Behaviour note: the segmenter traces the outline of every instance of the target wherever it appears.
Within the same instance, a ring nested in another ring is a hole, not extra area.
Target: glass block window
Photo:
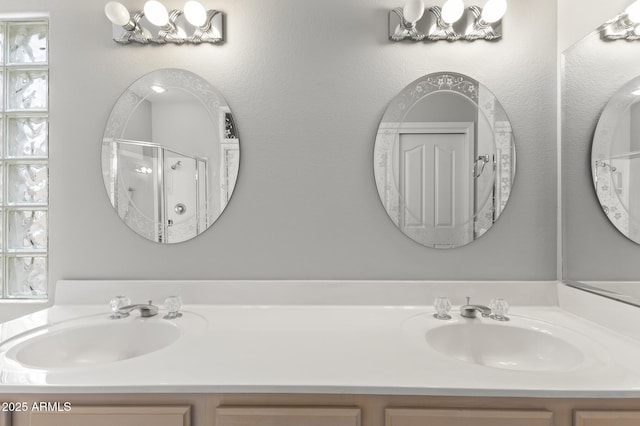
[[[0,18],[0,264],[1,299],[23,299],[46,298],[48,286],[48,197],[49,187],[48,164],[48,107],[49,103],[48,34],[48,23],[47,19],[17,20]]]

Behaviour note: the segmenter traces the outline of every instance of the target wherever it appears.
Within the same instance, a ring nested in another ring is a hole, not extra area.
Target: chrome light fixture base
[[[138,43],[143,44],[199,44],[204,43],[219,44],[224,42],[224,14],[216,10],[206,10],[206,17],[201,25],[191,24],[182,10],[176,9],[168,12],[168,18],[165,24],[159,26],[152,23],[145,15],[144,11],[136,11],[130,12],[130,18],[124,26],[112,21],[113,40],[120,44]]]
[[[502,19],[492,23],[485,22],[481,17],[483,9],[477,6],[471,6],[465,9],[461,18],[453,23],[446,23],[442,17],[442,7],[438,6],[428,7],[428,12],[417,23],[410,23],[403,17],[403,7],[393,8],[389,13],[389,39],[396,42],[404,40],[417,41],[438,41],[442,40],[451,41],[465,40],[470,41],[480,40],[495,41],[502,38]]]
[[[627,15],[623,13],[608,21],[600,27],[601,38],[608,41],[623,40],[631,41],[640,40],[640,24],[630,20]]]
[[[390,32],[390,39],[394,41],[399,41],[408,38],[410,38],[415,41],[419,41],[423,40],[426,36],[426,34],[419,32],[416,28],[415,24],[409,22],[404,19],[403,8],[398,7],[391,10],[390,15],[390,21],[399,21],[399,25],[396,25],[393,33]],[[393,19],[391,15],[395,15]],[[391,24],[390,29],[391,31]]]
[[[482,10],[477,6],[471,6],[469,9],[473,16],[473,25],[465,34],[464,39],[471,41],[480,39],[489,40],[496,40],[502,38],[500,21],[492,24],[484,21],[482,18]]]
[[[150,43],[152,39],[151,33],[141,27],[140,22],[144,16],[143,12],[139,11],[132,14],[129,22],[124,26],[120,26],[113,24],[113,40],[120,44],[127,44],[133,42],[144,44]]]
[[[459,40],[462,36],[454,29],[453,24],[445,22],[442,17],[442,8],[438,6],[435,6],[428,9],[435,18],[435,26],[433,26],[427,38],[432,41],[444,40],[453,41]]]
[[[630,5],[621,13],[612,19],[604,23],[599,29],[602,39],[607,41],[622,40],[632,41],[640,39],[640,0],[637,0]]]

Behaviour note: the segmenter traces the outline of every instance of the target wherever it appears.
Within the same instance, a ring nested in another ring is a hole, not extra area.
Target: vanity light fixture
[[[136,168],[135,167],[135,172],[142,174],[151,174],[153,171],[153,169],[149,167],[144,166],[140,166]]]
[[[427,40],[431,41],[446,40],[450,41],[461,40],[471,41],[480,39],[489,40],[495,40],[502,37],[501,26],[501,21],[507,9],[507,0],[488,0],[483,8],[474,5],[465,9],[464,0],[446,0],[442,7],[438,6],[428,7],[429,13],[424,16],[425,8],[422,0],[408,0],[404,7],[392,9],[389,14],[389,36],[392,41],[398,41],[409,39],[416,41]]]
[[[220,43],[224,41],[223,13],[216,10],[206,10],[202,4],[195,0],[188,0],[184,6],[184,11],[177,9],[169,11],[160,1],[150,0],[145,3],[143,10],[130,12],[123,4],[116,1],[109,1],[105,6],[105,14],[113,26],[113,40],[121,44],[127,44],[133,42],[145,44],[164,44],[168,43],[181,44]]]
[[[424,0],[407,0],[407,2],[400,12],[395,13],[401,13],[404,26],[400,29],[402,38],[410,37],[414,40],[418,41],[424,38],[426,34],[419,33],[416,29],[415,24],[423,17],[425,9]]]
[[[624,12],[618,15],[601,26],[600,30],[601,36],[604,40],[640,40],[640,0],[637,0],[626,8]]]

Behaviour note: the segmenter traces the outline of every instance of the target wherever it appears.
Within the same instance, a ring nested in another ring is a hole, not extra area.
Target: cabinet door
[[[70,412],[55,412],[37,411],[31,412],[30,421],[30,426],[153,426],[190,426],[190,407],[186,406],[116,406],[84,406],[80,407],[72,406]]]
[[[216,411],[216,426],[360,426],[360,408],[312,408],[290,407],[218,407]]]
[[[636,426],[640,425],[640,411],[576,411],[574,424],[577,426]]]
[[[9,412],[0,412],[0,426],[11,426],[11,413]]]
[[[552,426],[552,413],[547,411],[492,410],[450,409],[386,409],[386,426],[467,426],[471,425],[476,426]]]

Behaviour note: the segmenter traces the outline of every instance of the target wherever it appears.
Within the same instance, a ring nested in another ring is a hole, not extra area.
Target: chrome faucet
[[[467,304],[460,307],[460,312],[462,317],[469,318],[476,318],[479,311],[483,317],[491,316],[491,310],[488,306],[484,305],[474,305],[470,304],[470,297],[467,297]]]
[[[149,300],[148,304],[137,304],[129,305],[118,308],[117,313],[118,317],[126,317],[131,312],[136,309],[140,311],[140,317],[151,317],[157,315],[158,311],[158,307],[152,304],[152,300]]]

